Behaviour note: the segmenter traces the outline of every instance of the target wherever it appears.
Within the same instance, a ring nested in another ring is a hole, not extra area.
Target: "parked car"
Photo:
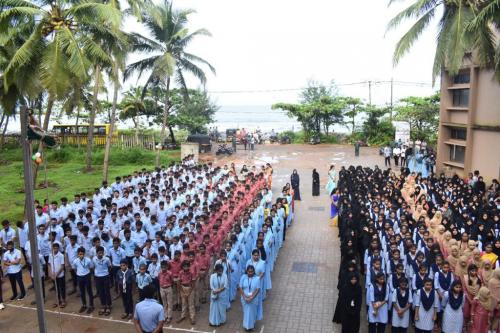
[[[209,135],[196,133],[197,134],[192,134],[188,136],[186,141],[188,142],[197,143],[199,144],[199,152],[202,153],[206,153],[211,151],[212,147],[211,140]]]

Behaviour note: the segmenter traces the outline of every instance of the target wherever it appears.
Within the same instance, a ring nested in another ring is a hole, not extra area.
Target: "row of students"
[[[495,269],[498,262],[497,247],[494,230],[499,226],[499,211],[494,201],[499,197],[498,188],[492,188],[490,192],[476,191],[457,177],[449,178],[432,174],[427,178],[409,172],[404,168],[399,176],[390,170],[351,167],[340,169],[337,193],[339,197],[339,234],[341,241],[341,268],[339,274],[339,296],[354,298],[358,293],[351,292],[342,296],[344,288],[349,282],[349,273],[358,272],[366,275],[363,288],[366,293],[367,316],[370,332],[384,332],[389,324],[394,332],[404,332],[413,324],[418,332],[427,332],[437,329],[447,332],[471,332],[478,333],[498,330],[500,278],[500,270]],[[337,305],[335,321],[340,322],[339,317],[350,315],[339,310]],[[345,332],[359,332],[359,326],[350,328]],[[363,308],[353,301],[354,310]],[[360,283],[358,277],[353,279],[354,286]]]

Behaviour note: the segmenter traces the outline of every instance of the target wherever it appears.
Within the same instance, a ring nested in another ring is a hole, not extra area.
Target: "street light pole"
[[[31,146],[27,136],[28,122],[28,108],[22,105],[21,110],[21,135],[20,142],[23,148],[23,162],[26,203],[25,207],[26,211],[25,215],[28,222],[29,230],[29,237],[34,288],[36,299],[39,330],[40,333],[47,333],[46,323],[44,309],[44,301],[42,291],[41,271],[37,241],[37,232],[34,209],[34,192],[33,175],[31,155],[32,155]]]

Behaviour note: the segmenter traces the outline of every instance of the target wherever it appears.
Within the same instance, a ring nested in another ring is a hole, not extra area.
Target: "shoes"
[[[173,318],[167,318],[165,322],[166,325],[167,323],[167,325],[171,323],[172,319]]]
[[[87,307],[86,306],[82,306],[79,310],[79,313],[82,313],[86,311],[87,309]]]
[[[25,294],[20,295],[17,299],[18,300],[23,300],[25,298]]]
[[[5,305],[2,303],[0,303],[0,310],[1,310],[5,309]]]
[[[90,314],[94,311],[94,307],[92,306],[91,306],[87,309],[86,313],[89,314]]]
[[[14,301],[18,296],[17,295],[13,295],[10,299],[10,301]]]
[[[195,325],[196,323],[196,322],[193,318],[191,321],[191,325]]]
[[[121,316],[121,319],[127,319],[129,315],[125,313]]]

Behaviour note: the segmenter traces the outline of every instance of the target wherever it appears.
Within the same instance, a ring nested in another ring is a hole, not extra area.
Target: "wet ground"
[[[249,165],[271,163],[274,169],[273,189],[276,193],[289,181],[292,170],[297,169],[301,179],[301,189],[302,201],[296,203],[296,216],[291,228],[287,230],[286,240],[279,254],[272,277],[273,288],[264,304],[264,320],[257,324],[256,332],[290,333],[307,332],[313,333],[328,332],[340,332],[340,327],[331,323],[337,295],[337,277],[340,258],[340,252],[337,229],[329,226],[329,199],[324,189],[327,179],[327,172],[330,164],[335,164],[338,168],[352,164],[366,166],[383,165],[383,157],[379,156],[377,149],[361,148],[361,156],[355,158],[353,146],[327,145],[258,145],[255,151],[238,150],[236,154],[228,157],[216,157],[214,163],[221,164],[235,162],[238,168],[243,164]],[[120,320],[122,307],[120,299],[116,300],[111,317],[99,317],[96,310],[91,316],[77,314],[80,305],[79,300],[73,295],[68,297],[68,306],[61,311],[51,308],[56,293],[47,288],[46,312],[48,332],[92,333],[117,331],[122,332],[135,332],[131,322]],[[6,302],[6,309],[0,312],[0,333],[14,332],[19,333],[38,331],[36,309],[30,305],[35,296],[31,290],[23,301]],[[228,315],[228,321],[224,326],[213,328],[208,325],[209,304],[203,304],[197,318],[197,324],[193,327],[187,322],[166,326],[163,332],[226,333],[244,332],[241,326],[242,313],[239,301],[235,301]],[[317,169],[321,177],[321,196],[312,198],[312,168]],[[10,298],[10,283],[4,278],[3,287],[5,301]],[[174,312],[174,320],[179,317],[180,312]],[[28,276],[25,274],[25,283],[28,284]],[[366,330],[366,325],[362,325],[362,331]]]

